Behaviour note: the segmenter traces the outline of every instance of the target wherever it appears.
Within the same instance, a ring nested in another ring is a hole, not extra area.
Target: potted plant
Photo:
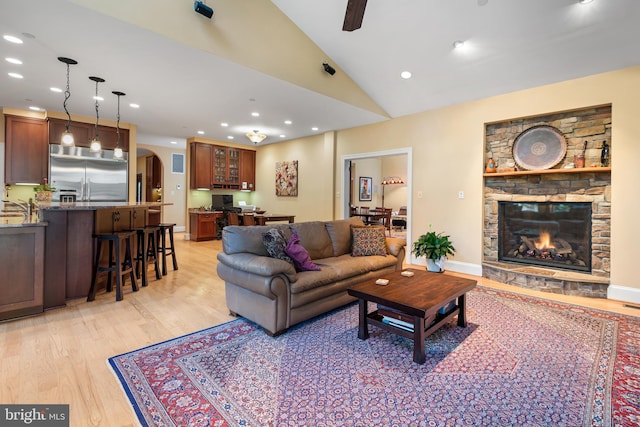
[[[413,243],[412,253],[419,257],[426,257],[428,271],[437,272],[444,272],[444,264],[448,255],[454,255],[456,250],[451,241],[449,240],[450,236],[440,233],[431,230],[431,223],[430,226],[430,230],[418,238],[418,240]]]
[[[56,188],[50,185],[47,178],[43,178],[43,183],[35,186],[34,190],[36,194],[36,201],[41,202],[50,202],[52,198],[52,193]]]

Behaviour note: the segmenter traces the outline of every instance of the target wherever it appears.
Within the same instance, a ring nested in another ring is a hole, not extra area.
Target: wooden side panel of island
[[[45,309],[64,306],[67,299],[86,297],[90,288],[93,259],[93,246],[94,218],[95,210],[76,210],[56,209],[56,210],[43,210],[43,221],[48,222],[45,250],[45,276],[44,305]]]

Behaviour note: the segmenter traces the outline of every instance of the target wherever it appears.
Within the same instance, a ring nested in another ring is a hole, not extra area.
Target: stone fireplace
[[[485,128],[486,157],[492,157],[498,164],[498,172],[484,174],[483,277],[522,287],[562,294],[606,298],[610,269],[610,252],[611,168],[599,165],[601,141],[610,141],[611,106],[599,106],[578,110],[488,124]],[[513,166],[512,143],[522,131],[539,124],[546,124],[558,128],[565,136],[567,143],[567,156],[555,168],[537,171],[515,170],[499,167],[503,165]],[[570,166],[574,153],[582,149],[586,141],[587,146],[585,167],[578,169]]]

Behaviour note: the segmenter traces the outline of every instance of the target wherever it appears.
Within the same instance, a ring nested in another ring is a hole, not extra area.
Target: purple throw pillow
[[[313,263],[306,249],[300,244],[300,240],[298,234],[294,231],[285,249],[285,253],[293,260],[294,266],[297,272],[306,271],[317,271],[321,270],[320,267]]]

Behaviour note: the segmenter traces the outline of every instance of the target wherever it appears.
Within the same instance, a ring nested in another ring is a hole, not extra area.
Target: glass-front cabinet
[[[252,170],[250,176],[255,176],[255,160],[243,166],[243,159],[247,157],[243,152],[248,151],[231,147],[220,146],[197,142],[191,142],[191,188],[196,189],[242,189],[241,177],[245,181],[244,175],[247,175],[246,168],[248,165]],[[254,189],[253,181],[248,189]],[[255,159],[255,153],[252,158]]]

